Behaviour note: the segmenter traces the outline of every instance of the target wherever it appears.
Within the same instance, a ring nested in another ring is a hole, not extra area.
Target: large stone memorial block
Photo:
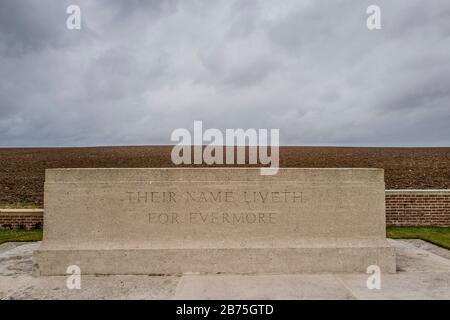
[[[53,169],[46,172],[45,191],[44,240],[34,257],[36,274],[45,275],[65,274],[68,266],[79,265],[82,274],[171,274],[187,272],[274,273],[319,272],[365,272],[369,265],[378,265],[382,272],[395,272],[395,250],[388,245],[385,233],[385,194],[383,169],[280,169],[277,175],[262,176],[258,168],[159,168],[155,169]]]

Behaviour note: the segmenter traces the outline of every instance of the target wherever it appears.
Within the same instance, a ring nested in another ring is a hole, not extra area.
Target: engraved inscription
[[[224,203],[235,202],[258,203],[302,203],[303,201],[302,192],[294,191],[244,191],[239,193],[231,191],[211,191],[191,192],[187,191],[182,193],[178,193],[171,191],[161,191],[157,192],[149,191],[139,191],[135,192],[127,192],[127,201],[132,204],[161,203],[193,202],[204,203]]]
[[[186,213],[178,212],[171,212],[167,213],[163,212],[152,212],[148,214],[150,224],[177,224],[181,223],[196,224],[228,224],[232,225],[251,224],[275,223],[277,212],[190,212]]]
[[[212,191],[208,190],[192,191],[176,191],[170,190],[148,191],[132,191],[126,192],[126,200],[128,204],[133,205],[144,206],[150,210],[146,212],[149,224],[169,225],[188,224],[233,225],[247,225],[270,224],[276,223],[278,212],[274,206],[291,203],[299,206],[304,202],[303,193],[299,191],[278,190],[270,191],[240,191],[218,190]],[[240,210],[236,207],[229,210],[222,208],[221,204],[227,204],[232,203],[240,204],[245,211]],[[191,208],[189,204],[195,205],[196,209]],[[270,208],[264,207],[271,204]],[[258,206],[251,210],[253,206]]]

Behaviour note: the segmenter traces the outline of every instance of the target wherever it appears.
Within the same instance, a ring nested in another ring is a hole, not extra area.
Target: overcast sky
[[[303,145],[412,146],[450,146],[450,0],[394,0],[260,1],[252,0],[226,1],[206,0],[202,1],[76,0],[0,0],[0,146],[68,146],[169,144],[172,130],[179,128],[192,128],[194,120],[202,120],[205,128],[280,128],[280,144]],[[76,4],[81,7],[82,30],[66,29],[66,6]],[[366,9],[371,3],[381,6],[382,30],[368,30]]]

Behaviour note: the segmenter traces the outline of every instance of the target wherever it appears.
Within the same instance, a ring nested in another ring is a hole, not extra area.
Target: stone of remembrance
[[[376,265],[384,272],[395,272],[395,253],[386,240],[385,227],[385,201],[384,174],[382,169],[280,169],[277,175],[263,176],[258,168],[160,168],[156,169],[52,169],[46,171],[45,193],[44,240],[34,256],[35,274],[40,275],[64,275],[70,265],[79,265],[82,274],[175,274],[187,272],[216,273],[286,273],[311,272],[366,272],[367,266]]]

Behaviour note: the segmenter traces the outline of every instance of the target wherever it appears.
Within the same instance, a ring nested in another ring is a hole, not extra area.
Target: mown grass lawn
[[[6,204],[0,205],[0,209],[39,209],[43,207],[38,205],[37,204],[24,202],[20,202],[20,203],[11,204],[5,205]]]
[[[395,239],[419,239],[430,242],[432,243],[450,250],[450,227],[395,227],[387,227],[387,237]]]
[[[33,230],[10,230],[0,229],[0,244],[7,242],[23,242],[38,241],[42,240],[42,231],[41,229]]]

